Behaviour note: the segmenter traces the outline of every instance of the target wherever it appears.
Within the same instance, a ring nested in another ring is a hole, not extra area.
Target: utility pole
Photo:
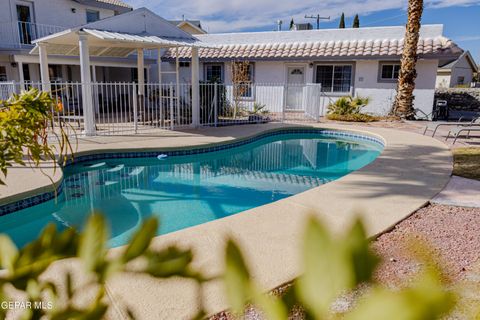
[[[316,19],[317,26],[317,30],[320,29],[320,20],[330,20],[330,16],[326,17],[322,17],[318,14],[316,15],[310,15],[312,16],[305,15],[305,18],[308,19]]]

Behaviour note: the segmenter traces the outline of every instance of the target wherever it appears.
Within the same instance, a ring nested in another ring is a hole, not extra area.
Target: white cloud
[[[329,16],[333,19],[339,17],[343,10],[348,17],[356,14],[365,15],[371,13],[389,9],[399,9],[399,14],[406,8],[407,0],[358,0],[353,2],[349,0],[303,0],[299,1],[291,0],[198,0],[188,1],[166,0],[123,0],[136,7],[147,7],[161,16],[167,18],[181,18],[182,14],[188,19],[200,19],[209,32],[226,32],[257,28],[274,29],[278,19],[282,20],[287,27],[292,17],[297,21],[304,21],[304,14],[315,14],[319,13],[323,16]],[[427,6],[435,7],[464,6],[478,4],[478,0],[426,0]]]
[[[456,41],[461,42],[476,41],[480,41],[480,35],[475,35],[471,36],[460,36],[455,38]]]

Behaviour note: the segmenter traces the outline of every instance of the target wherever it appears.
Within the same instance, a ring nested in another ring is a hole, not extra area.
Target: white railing
[[[222,126],[232,124],[255,123],[261,123],[273,121],[316,121],[325,114],[330,99],[322,93],[320,84],[254,84],[241,85],[223,84],[201,84],[200,91],[200,124],[210,126]]]
[[[136,133],[154,129],[172,130],[191,126],[193,122],[191,84],[169,84],[147,83],[142,89],[135,83],[93,83],[87,84],[67,82],[53,82],[43,86],[39,83],[21,83],[9,82],[0,84],[0,99],[7,99],[10,95],[32,87],[41,89],[49,87],[56,106],[54,129],[56,131],[61,124],[68,134],[81,134],[89,124],[93,125],[97,135],[108,135]],[[221,126],[260,123],[275,121],[317,121],[325,114],[330,98],[322,93],[320,85],[316,84],[247,84],[241,85],[202,83],[200,87],[200,98],[199,123],[203,126]],[[82,93],[82,86],[90,86],[88,92],[92,92],[92,102],[93,112],[85,114]],[[86,114],[92,114],[88,122],[85,118]]]
[[[46,36],[59,32],[66,30],[67,28],[59,26],[26,22],[15,21],[13,22],[8,22],[0,23],[0,46],[18,48],[18,47],[27,46],[31,45],[33,41]]]

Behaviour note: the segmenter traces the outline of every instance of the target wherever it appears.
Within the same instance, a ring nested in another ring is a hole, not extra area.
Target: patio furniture
[[[455,122],[434,122],[430,123],[425,126],[425,130],[423,131],[423,135],[425,135],[428,130],[433,131],[432,136],[433,137],[434,137],[436,132],[437,132],[438,128],[448,126],[455,126],[460,127],[476,125],[480,118],[475,118],[471,121],[467,122],[462,122],[463,118],[461,117]]]
[[[454,139],[453,144],[455,144],[460,135],[465,132],[466,134],[466,136],[467,140],[470,136],[470,133],[473,132],[480,132],[480,123],[479,126],[471,125],[473,126],[463,127],[458,127],[451,130],[449,132],[446,138],[446,141],[450,136],[451,134]]]

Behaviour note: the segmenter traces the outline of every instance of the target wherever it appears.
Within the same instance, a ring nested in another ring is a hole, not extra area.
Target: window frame
[[[255,84],[256,73],[255,66],[255,62],[249,61],[249,68],[251,68],[250,77],[251,79],[244,85],[250,85],[250,88],[249,93],[251,94],[241,96],[240,99],[244,101],[250,101],[254,100],[255,96],[255,88],[254,84]],[[236,63],[234,62],[233,62],[231,63]],[[233,67],[233,66],[234,65],[230,66]]]
[[[86,22],[87,24],[96,22],[97,21],[101,20],[100,17],[100,11],[91,9],[86,9],[86,14],[85,12],[86,18]],[[89,18],[89,14],[93,14],[92,13],[97,15],[98,19],[94,21],[89,21],[88,16]]]
[[[386,66],[397,66],[399,67],[399,71],[400,73],[401,63],[400,61],[380,61],[378,65],[378,69],[377,80],[378,83],[397,83],[399,77],[395,78],[384,78],[382,77],[383,71],[383,67]],[[394,73],[394,68],[392,71],[392,77]]]
[[[221,74],[219,83],[224,83],[225,79],[225,67],[224,63],[217,63],[211,62],[213,63],[204,63],[203,65],[203,69],[204,73],[203,76],[203,80],[206,82],[208,82],[207,77],[208,73],[207,68],[213,66],[220,66],[221,70]]]
[[[3,81],[1,77],[0,78],[0,82],[6,82],[10,81],[7,79],[9,78],[8,75],[8,69],[6,65],[0,64],[0,68],[2,68],[6,71],[4,72],[0,72],[0,75],[5,77]]]
[[[348,94],[352,95],[354,90],[355,68],[356,65],[355,62],[349,61],[341,62],[340,60],[335,62],[318,62],[314,63],[313,78],[313,83],[317,83],[317,74],[319,66],[333,66],[332,70],[333,74],[336,66],[351,66],[351,74],[350,78],[349,91],[333,91],[334,85],[334,78],[332,73],[332,87],[331,91],[323,91],[322,87],[322,92],[332,96],[344,96]]]

